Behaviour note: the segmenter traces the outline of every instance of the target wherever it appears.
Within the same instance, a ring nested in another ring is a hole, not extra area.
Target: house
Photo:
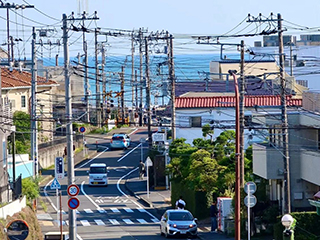
[[[320,165],[320,118],[319,107],[320,93],[310,91],[303,94],[302,104],[302,108],[296,111],[288,112],[288,141],[289,159],[290,181],[291,211],[307,210],[311,208],[308,199],[320,190],[320,177],[319,173]],[[269,181],[269,193],[270,199],[278,202],[280,208],[284,207],[283,196],[284,190],[283,185],[284,163],[282,152],[281,124],[280,115],[275,115],[265,114],[264,119],[266,126],[269,130],[268,137],[269,141],[265,143],[257,143],[253,144],[253,173],[256,175]]]
[[[8,165],[8,160],[7,151],[8,143],[7,139],[14,129],[13,127],[12,114],[10,103],[7,97],[0,94],[1,98],[0,99],[0,119],[1,123],[0,130],[0,138],[1,142],[0,147],[0,155],[2,160],[0,162],[0,202],[2,203],[10,201],[12,197],[12,194],[9,183],[9,179],[7,171]]]
[[[44,70],[48,74],[49,78],[53,80],[58,83],[53,89],[53,107],[54,119],[64,120],[65,116],[65,85],[64,68],[57,65],[52,67],[45,67]],[[74,118],[79,118],[83,117],[86,110],[86,105],[84,99],[85,94],[84,91],[84,78],[79,76],[75,74],[71,74],[70,79],[72,102],[72,114]]]
[[[13,113],[16,111],[22,111],[26,113],[30,114],[31,110],[31,73],[23,71],[13,70],[12,71],[7,68],[1,68],[1,92],[2,96],[6,96],[6,98],[10,101]],[[52,88],[58,84],[51,80],[38,76],[36,84],[37,114],[39,132],[38,133],[38,137],[39,143],[51,141],[53,137],[53,118],[52,111],[53,97]]]
[[[214,128],[214,138],[220,135],[224,130],[235,129],[235,98],[234,93],[206,93],[189,93],[177,98],[175,102],[176,110],[176,120],[175,124],[176,128],[176,138],[185,138],[187,143],[192,144],[192,141],[197,138],[202,138],[202,126],[209,124]],[[270,95],[254,96],[256,95],[246,95],[244,101],[245,113],[245,128],[244,133],[246,146],[250,143],[257,141],[258,142],[265,141],[266,137],[264,130],[255,129],[254,126],[263,126],[264,124],[260,117],[260,113],[262,110],[266,113],[281,113],[280,109],[281,103],[280,96]],[[302,105],[302,100],[293,98],[291,96],[287,96],[288,109],[296,109]],[[261,111],[257,111],[258,107]]]

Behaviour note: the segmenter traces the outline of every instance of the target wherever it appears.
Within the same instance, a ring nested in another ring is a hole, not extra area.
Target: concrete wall
[[[24,196],[23,198],[15,200],[16,201],[11,202],[3,207],[0,208],[0,218],[2,219],[6,219],[8,215],[9,216],[13,216],[16,213],[21,211],[25,206],[26,208],[26,197]]]
[[[44,148],[39,148],[38,154],[38,158],[39,164],[40,165],[39,169],[44,168],[50,167],[50,166],[54,165],[56,156],[57,157],[62,157],[64,153],[64,150],[66,146],[66,142],[63,142],[63,143],[51,145]],[[82,146],[82,138],[77,141],[76,141],[74,137],[74,144],[76,148]]]

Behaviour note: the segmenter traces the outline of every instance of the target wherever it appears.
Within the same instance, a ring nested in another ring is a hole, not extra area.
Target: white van
[[[99,186],[97,185],[107,186],[108,184],[108,178],[107,173],[108,175],[108,170],[106,164],[102,163],[97,163],[95,164],[91,164],[90,166],[90,170],[88,171],[89,177],[89,186]]]

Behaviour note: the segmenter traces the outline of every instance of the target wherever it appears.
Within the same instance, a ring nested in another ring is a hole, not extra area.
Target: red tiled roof
[[[16,70],[9,71],[9,69],[7,68],[1,68],[1,88],[25,87],[31,86],[31,73],[23,71],[23,72]],[[37,84],[38,86],[45,85],[49,85],[58,84],[54,81],[50,80],[46,81],[46,78],[38,76],[37,79]]]
[[[235,107],[235,96],[215,96],[213,97],[177,97],[175,100],[175,108],[202,108],[223,107]],[[269,95],[255,96],[246,95],[244,99],[244,107],[254,107],[255,105],[262,106],[281,106],[281,101],[280,96]],[[292,99],[291,96],[287,96],[287,105],[290,106],[298,106],[298,107],[302,106],[302,99]]]

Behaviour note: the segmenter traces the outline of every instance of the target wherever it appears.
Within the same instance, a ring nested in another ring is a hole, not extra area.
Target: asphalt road
[[[99,153],[92,159],[75,167],[75,182],[80,188],[80,192],[77,197],[80,201],[80,205],[76,211],[77,234],[83,239],[101,240],[104,239],[133,239],[138,240],[151,239],[163,239],[159,231],[159,217],[154,209],[144,207],[141,203],[137,202],[137,199],[127,193],[124,184],[124,179],[138,176],[138,166],[141,155],[141,149],[139,141],[141,137],[147,138],[147,132],[144,130],[138,130],[131,135],[132,144],[128,150],[111,150],[108,148],[109,144],[109,140],[104,140],[98,141],[100,146],[105,146],[105,149]],[[108,178],[109,182],[108,187],[97,186],[91,188],[88,184],[88,176],[87,172],[91,163],[106,163],[109,168]],[[67,176],[60,181],[62,193],[63,225],[68,225],[68,208],[67,203],[68,199],[67,192]],[[50,190],[50,184],[43,190],[50,200],[54,209],[57,205],[56,190]],[[146,156],[147,146],[145,142],[144,156]],[[57,214],[52,214],[51,217],[57,220]]]

